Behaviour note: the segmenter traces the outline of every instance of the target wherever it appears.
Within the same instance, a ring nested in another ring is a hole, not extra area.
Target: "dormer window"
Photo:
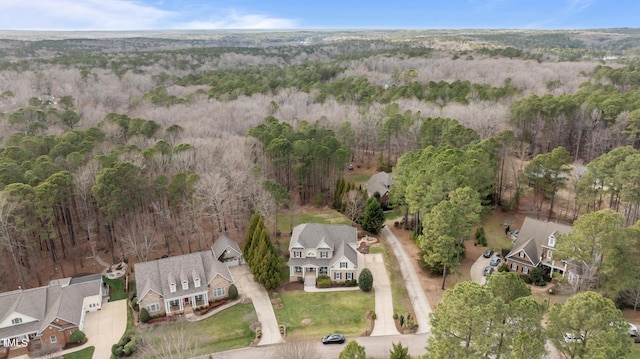
[[[188,282],[187,280],[183,280],[182,283],[182,289],[184,290],[188,290],[189,286],[188,287]]]
[[[320,254],[320,258],[327,258],[327,253],[328,255],[327,251],[321,251],[319,252]]]
[[[294,251],[294,258],[301,258],[302,256],[302,252],[300,251]]]
[[[195,288],[199,288],[201,285],[200,280],[201,279],[197,277],[195,278],[194,279],[194,286]]]
[[[19,318],[13,318],[11,322],[13,326],[14,325],[22,323],[22,318],[18,317]]]
[[[551,247],[555,247],[555,244],[556,238],[553,234],[548,237],[548,245]]]
[[[170,292],[172,293],[176,292],[176,284],[174,283],[170,283]]]

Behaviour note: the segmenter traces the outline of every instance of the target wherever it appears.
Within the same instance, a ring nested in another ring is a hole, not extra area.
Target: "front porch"
[[[202,292],[204,293],[195,294],[191,296],[179,298],[174,298],[165,300],[165,305],[166,315],[169,316],[177,314],[183,314],[192,313],[196,309],[208,305],[209,303],[208,292]]]
[[[293,281],[297,280],[297,278],[303,278],[306,286],[308,281],[312,281],[313,285],[315,285],[315,282],[319,275],[323,275],[328,276],[329,274],[328,266],[306,265],[300,266],[290,267],[290,280]]]

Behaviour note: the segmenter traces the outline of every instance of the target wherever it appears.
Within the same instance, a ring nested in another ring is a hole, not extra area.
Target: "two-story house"
[[[229,268],[222,260],[225,260],[224,251],[214,254],[213,246],[210,250],[159,259],[135,264],[135,272],[137,296],[140,308],[146,308],[150,315],[170,315],[184,313],[186,309],[191,309],[207,305],[212,301],[228,298],[228,290],[233,281]],[[225,237],[224,245],[219,248],[226,248],[227,242]],[[239,249],[236,244],[235,248]]]
[[[551,274],[558,273],[564,277],[567,276],[571,283],[576,277],[572,267],[567,261],[561,260],[554,258],[554,252],[556,248],[557,235],[570,233],[572,226],[561,224],[556,222],[544,221],[526,217],[515,241],[513,248],[505,258],[506,264],[510,270],[518,273],[527,274],[534,268],[540,265],[547,268]]]
[[[19,356],[44,347],[52,347],[63,348],[70,340],[71,334],[77,330],[84,330],[85,313],[100,310],[103,298],[103,284],[101,274],[86,276],[53,280],[46,286],[29,289],[20,289],[10,292],[0,293],[0,352],[9,348],[9,357]]]
[[[357,231],[355,227],[345,225],[306,223],[295,227],[292,232],[292,236],[289,246],[289,263],[291,280],[295,280],[299,277],[305,278],[305,282],[311,281],[315,284],[315,279],[320,275],[326,275],[335,281],[343,281],[357,279],[362,267],[362,255],[356,250],[357,242]]]

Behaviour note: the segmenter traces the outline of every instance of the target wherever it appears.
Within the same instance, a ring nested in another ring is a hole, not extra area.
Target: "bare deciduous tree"
[[[349,191],[344,197],[345,205],[345,213],[349,219],[353,222],[362,215],[365,206],[366,200],[362,192],[354,189]]]
[[[125,235],[121,239],[125,256],[134,256],[141,261],[148,261],[150,256],[154,251],[158,244],[158,235],[154,229],[154,226],[150,223],[148,223],[141,218],[143,216],[137,216],[129,228],[125,231]]]
[[[289,340],[286,344],[278,345],[271,356],[272,359],[318,359],[322,358],[319,351],[317,347],[314,343],[308,341],[294,340]]]

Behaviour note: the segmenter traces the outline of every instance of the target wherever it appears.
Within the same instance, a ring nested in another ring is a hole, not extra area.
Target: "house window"
[[[554,235],[550,235],[548,239],[548,245],[552,247],[555,247],[555,241],[556,239]]]
[[[182,289],[184,290],[188,290],[188,282],[187,280],[183,280],[182,283]]]
[[[346,274],[346,278],[344,279],[348,280],[352,280],[353,278],[353,273],[349,272],[347,273]]]
[[[336,272],[334,275],[334,279],[337,280],[341,280],[342,278],[342,273],[340,272]]]
[[[511,270],[517,271],[518,270],[518,266],[514,263],[512,263],[511,266]]]
[[[53,336],[50,336],[50,343],[54,344],[57,343],[57,337],[55,335],[51,335]]]
[[[348,268],[348,263],[346,262],[340,262],[340,268]]]
[[[528,274],[529,272],[529,268],[527,267],[523,267],[522,269],[522,273],[524,274]]]
[[[152,312],[159,311],[160,309],[160,305],[157,303],[151,303],[153,304],[148,304],[146,307],[148,312]]]
[[[22,323],[22,318],[18,318],[20,317],[12,319],[11,323],[13,324],[11,325],[14,325]]]
[[[194,278],[194,286],[195,288],[199,288],[201,286],[200,279],[201,278]]]
[[[171,293],[176,292],[176,284],[174,283],[170,283],[170,291]]]
[[[302,256],[302,252],[300,251],[295,251],[293,252],[294,254],[294,258],[301,258]]]
[[[170,302],[170,306],[179,306],[179,300],[171,300]]]
[[[215,288],[213,291],[214,297],[221,297],[225,295],[225,288]]]
[[[196,301],[203,301],[203,297],[204,299],[203,295],[196,295],[195,298]]]
[[[519,254],[519,257],[524,258],[525,256],[524,250],[523,252],[522,250]]]
[[[547,249],[546,257],[549,259],[553,258],[552,257],[552,252],[554,251],[548,250]]]
[[[295,272],[302,272],[302,270],[301,266],[295,266]]]
[[[320,258],[327,258],[328,253],[325,251],[320,251]]]

